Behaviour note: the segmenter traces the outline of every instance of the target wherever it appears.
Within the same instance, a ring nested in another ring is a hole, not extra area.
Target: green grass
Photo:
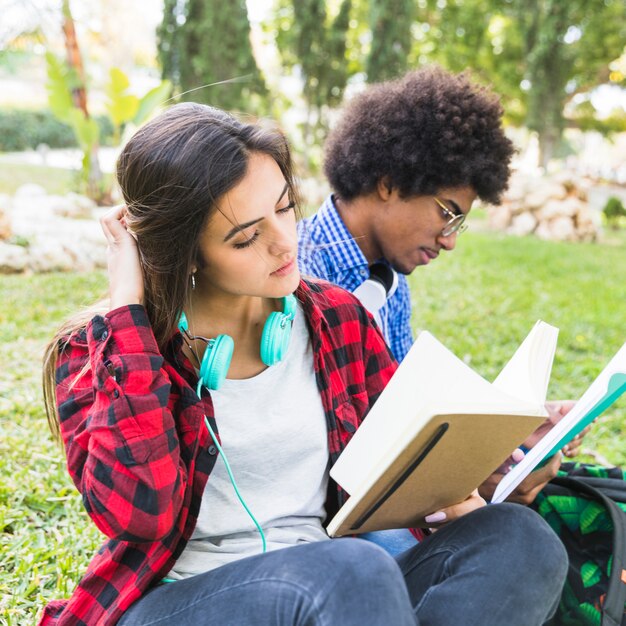
[[[420,268],[410,278],[414,310],[413,327],[428,329],[453,351],[487,379],[492,381],[539,318],[561,329],[548,396],[553,399],[578,398],[626,339],[624,331],[624,304],[626,300],[626,282],[622,276],[626,261],[626,246],[543,242],[536,239],[469,233],[460,237],[454,254],[443,254],[428,269]],[[608,416],[601,417],[584,443],[615,464],[626,465],[626,398],[622,398]]]
[[[41,356],[43,347],[60,321],[81,306],[94,300],[106,290],[106,280],[103,274],[86,275],[48,275],[0,277],[0,364],[0,493],[0,624],[19,625],[33,624],[40,608],[51,598],[69,595],[82,571],[102,539],[83,511],[80,497],[68,478],[62,451],[51,439],[47,428],[41,393]]]
[[[553,398],[578,398],[626,338],[623,332],[626,285],[623,274],[626,247],[623,239],[612,245],[571,245],[469,232],[460,238],[455,254],[443,254],[431,267],[418,269],[411,278],[416,327],[427,328],[483,376],[492,380],[539,317],[561,329],[549,395]],[[40,390],[41,350],[59,323],[79,307],[93,301],[106,290],[106,277],[99,273],[87,275],[68,274],[0,277],[0,433],[0,625],[32,624],[45,601],[69,595],[102,538],[82,509],[81,500],[67,475],[63,453],[48,435]],[[624,398],[594,428],[585,443],[613,463],[626,465],[626,403]]]
[[[77,184],[79,174],[70,170],[39,165],[3,162],[0,165],[0,193],[12,194],[22,185],[28,183],[34,183],[43,187],[48,193],[62,195],[75,188]]]

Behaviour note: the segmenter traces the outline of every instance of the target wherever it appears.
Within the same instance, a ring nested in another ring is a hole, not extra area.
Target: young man
[[[413,342],[411,326],[411,300],[406,276],[418,266],[430,263],[443,251],[453,251],[458,236],[466,226],[464,221],[476,197],[486,202],[497,203],[509,180],[513,146],[502,130],[502,109],[497,96],[471,83],[465,75],[453,75],[437,67],[425,67],[394,81],[373,85],[348,103],[326,143],[324,169],[333,192],[315,215],[299,223],[299,262],[302,273],[326,279],[352,291],[369,277],[368,266],[382,259],[399,274],[398,288],[379,312],[382,330],[395,357],[401,362]]]
[[[502,129],[502,108],[497,96],[472,82],[464,74],[454,75],[433,65],[409,73],[399,79],[371,86],[348,102],[326,142],[324,170],[333,192],[315,214],[298,224],[300,272],[333,282],[353,292],[370,276],[369,265],[383,261],[398,273],[398,287],[375,316],[397,361],[403,360],[413,342],[410,293],[406,275],[436,259],[440,253],[454,250],[458,236],[466,229],[465,219],[476,198],[496,204],[507,186],[514,147]],[[535,472],[521,484],[510,499],[526,504],[532,502],[539,491],[556,473],[560,462],[557,454],[550,464]],[[551,418],[528,444],[564,415],[574,403],[557,403],[547,405]],[[481,495],[489,499],[502,475],[496,472],[481,486]],[[568,456],[575,456],[585,431],[563,451]]]

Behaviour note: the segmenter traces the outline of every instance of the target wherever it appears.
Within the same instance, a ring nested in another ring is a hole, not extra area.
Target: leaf
[[[110,73],[110,81],[106,88],[106,92],[108,97],[107,110],[113,122],[114,126],[119,127],[126,122],[131,121],[136,114],[139,107],[139,100],[135,95],[125,93],[131,84],[127,76],[120,68],[111,68]]]
[[[165,104],[172,90],[172,85],[170,81],[164,80],[157,86],[149,91],[140,99],[138,109],[132,121],[134,124],[138,125],[142,124],[159,105]]]
[[[86,153],[90,152],[92,147],[99,141],[99,127],[95,119],[91,118],[86,118],[81,110],[74,108],[70,118],[70,123],[72,126],[81,147]]]
[[[593,502],[589,502],[585,508],[580,512],[580,532],[584,535],[600,530],[603,531],[611,531],[613,527],[609,515],[603,506],[598,503]]]
[[[74,107],[71,94],[71,85],[69,77],[69,71],[65,64],[61,61],[52,53],[46,52],[46,59],[48,80],[46,84],[49,106],[53,114],[60,120],[66,123],[71,123],[71,111]]]
[[[577,530],[579,526],[579,521],[582,517],[583,511],[587,505],[586,501],[580,501],[576,498],[573,498],[569,496],[551,495],[547,499],[552,507],[555,509],[567,527],[573,531]]]
[[[591,603],[586,602],[580,604],[579,608],[580,618],[580,624],[586,624],[596,626],[600,626],[601,622],[601,614],[599,610],[594,607]]]
[[[592,561],[588,561],[583,563],[580,569],[580,573],[583,585],[587,588],[592,586],[600,582],[602,573],[601,569],[597,564]]]

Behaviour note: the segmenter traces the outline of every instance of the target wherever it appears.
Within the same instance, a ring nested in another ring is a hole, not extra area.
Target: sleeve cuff
[[[102,350],[108,349],[113,341],[117,352],[124,354],[161,354],[158,347],[145,306],[138,304],[121,306],[102,316],[97,314],[87,325],[87,338],[90,345],[98,347]]]

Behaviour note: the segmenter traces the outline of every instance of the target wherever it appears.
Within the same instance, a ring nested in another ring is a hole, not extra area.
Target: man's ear
[[[379,196],[382,201],[388,201],[392,194],[393,189],[388,177],[384,177],[379,180],[377,184],[377,192]]]

